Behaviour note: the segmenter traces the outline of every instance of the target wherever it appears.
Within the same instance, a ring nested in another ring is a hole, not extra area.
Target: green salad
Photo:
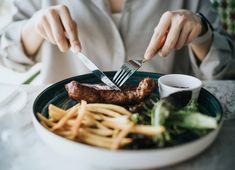
[[[164,126],[165,130],[162,134],[157,136],[153,138],[149,138],[141,135],[131,134],[131,138],[135,141],[125,147],[127,149],[137,149],[158,148],[177,145],[182,144],[196,139],[206,134],[212,130],[218,128],[218,123],[219,117],[215,117],[209,116],[200,112],[198,105],[196,101],[189,100],[187,92],[181,92],[169,96],[163,99],[159,99],[159,96],[155,94],[151,94],[149,98],[137,105],[132,106],[128,106],[128,109],[133,112],[132,119],[135,123],[140,124],[150,125],[157,126]]]

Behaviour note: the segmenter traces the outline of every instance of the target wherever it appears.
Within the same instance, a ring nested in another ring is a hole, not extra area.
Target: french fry
[[[111,143],[109,142],[104,141],[103,138],[99,137],[100,136],[95,137],[91,137],[90,135],[82,133],[79,133],[79,141],[81,141],[81,142],[95,146],[106,148],[111,148]]]
[[[78,107],[82,104],[81,103],[77,103],[77,104],[70,108],[66,110],[67,113],[71,111],[74,107],[76,108],[80,108]]]
[[[40,113],[37,113],[37,115],[41,123],[44,122],[42,123],[48,127],[52,127],[56,124],[45,117]]]
[[[147,125],[137,125],[133,127],[130,131],[130,132],[144,135],[149,136],[155,136],[162,133],[165,129],[163,126],[158,127]]]
[[[113,118],[102,115],[102,120],[105,121],[109,121],[120,124],[128,124],[130,121],[129,116],[124,115],[124,116],[117,117]]]
[[[52,104],[50,104],[48,110],[49,108],[49,116],[53,121],[57,121],[61,119],[66,113],[66,111],[62,109],[61,109],[56,106]]]
[[[142,134],[148,136],[154,136],[162,133],[165,129],[163,126],[157,127],[152,126],[148,125],[137,125],[133,127],[130,131],[131,133]],[[116,122],[107,120],[102,122],[103,125],[113,129],[123,129],[127,128],[127,125],[123,124],[120,124]]]
[[[152,126],[148,125],[135,125],[133,121],[130,118],[132,113],[127,110],[123,107],[111,104],[105,104],[97,103],[87,104],[86,101],[82,101],[66,111],[56,106],[51,104],[48,108],[49,114],[49,119],[38,113],[37,114],[41,124],[46,128],[55,133],[67,139],[82,142],[91,145],[115,150],[127,144],[132,142],[132,139],[125,137],[130,133],[140,134],[152,137],[162,133],[165,130],[163,126],[157,127]]]
[[[90,117],[94,119],[99,121],[102,120],[102,116],[104,115],[97,114],[93,112],[87,111],[89,117]]]
[[[87,116],[84,118],[84,122],[85,122],[87,126],[92,127],[97,127],[98,125],[98,121],[89,116]],[[101,126],[100,128],[102,128]]]
[[[127,136],[130,130],[133,128],[134,124],[132,121],[128,126],[128,127],[124,129],[118,134],[113,143],[111,147],[111,149],[115,150],[118,149],[123,138],[125,138],[125,136]]]
[[[99,108],[90,106],[87,106],[88,111],[97,113],[106,115],[112,117],[117,117],[122,116],[120,114],[114,111],[103,108]]]
[[[107,129],[92,128],[85,128],[87,131],[97,135],[104,136],[112,136],[114,132],[113,130]]]
[[[86,113],[86,108],[87,102],[83,100],[81,102],[81,106],[78,112],[78,114],[73,127],[72,128],[72,138],[74,139],[76,137],[77,131],[81,125],[82,121],[82,120],[84,117]]]
[[[52,131],[54,131],[60,128],[62,128],[67,121],[68,120],[72,117],[75,116],[78,108],[77,107],[73,107],[72,109],[59,120],[58,123],[55,124],[51,130]]]
[[[114,129],[123,129],[127,128],[128,124],[123,124],[117,123],[113,121],[112,121],[104,120],[106,121],[102,121],[101,124],[107,127]]]
[[[55,132],[57,134],[66,138],[70,140],[74,140],[73,139],[71,131],[59,130]]]
[[[90,118],[92,117],[87,116],[86,115],[82,121],[82,123],[85,123],[83,124],[89,127],[97,127],[101,129],[109,129],[103,125],[98,121],[94,119]],[[69,126],[73,126],[75,121],[75,119],[69,119],[67,122],[67,123]]]
[[[126,115],[130,115],[128,116],[132,115],[132,113],[128,111],[128,110],[123,107],[117,105],[109,104],[95,103],[91,103],[93,104],[88,104],[88,107],[92,106],[90,107],[101,108],[99,107],[107,109],[112,110],[121,114]]]
[[[113,133],[112,138],[116,138],[120,131],[120,129],[114,129]]]
[[[84,124],[86,126],[90,127],[94,127],[96,125],[94,121],[87,117],[84,117],[83,121],[82,119],[82,124]],[[66,122],[66,126],[67,125],[71,127],[74,125],[75,121],[75,119],[70,119]]]
[[[41,121],[40,123],[41,123],[43,127],[49,130],[50,130],[50,129],[45,122]]]
[[[65,130],[58,130],[54,132],[57,134],[63,136],[72,136],[72,135],[71,131]]]
[[[107,137],[102,137],[88,132],[88,131],[80,129],[78,139],[83,142],[92,145],[101,147],[108,148],[110,149],[112,145],[112,143],[115,141],[111,138]],[[127,144],[131,142],[132,140],[128,138],[122,138],[120,142],[121,147],[122,146]]]
[[[74,124],[75,120],[75,118],[71,119],[70,119],[66,121],[66,125],[71,126],[71,128]]]

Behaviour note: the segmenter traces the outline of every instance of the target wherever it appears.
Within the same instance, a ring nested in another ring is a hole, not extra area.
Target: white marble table
[[[79,169],[83,170],[92,169],[98,169],[84,165],[80,162],[72,162],[68,160],[54,151],[41,141],[35,130],[31,121],[32,109],[32,105],[35,98],[45,87],[43,86],[35,86],[25,85],[21,86],[28,94],[28,101],[26,105],[20,113],[16,113],[17,120],[6,115],[0,118],[0,170],[51,170],[56,169],[56,170]],[[221,102],[223,106],[225,114],[225,120],[220,132],[215,142],[204,152],[198,156],[192,159],[170,167],[164,168],[164,170],[217,170],[232,170],[235,166],[235,81],[204,81],[204,87],[214,94]],[[6,129],[10,128],[11,130],[6,133]]]

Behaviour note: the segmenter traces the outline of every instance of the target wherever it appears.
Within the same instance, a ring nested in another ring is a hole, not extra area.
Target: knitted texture
[[[211,0],[211,2],[214,8],[218,11],[220,18],[221,23],[224,29],[230,34],[234,37],[235,37],[235,0]]]

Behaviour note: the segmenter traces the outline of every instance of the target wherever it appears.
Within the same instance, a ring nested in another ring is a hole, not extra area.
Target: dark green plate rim
[[[64,89],[65,92],[64,85],[66,84],[73,80],[77,80],[80,82],[89,82],[92,80],[95,82],[100,82],[94,75],[90,73],[91,74],[86,74],[78,76],[71,77],[67,79],[58,82],[48,87],[39,94],[36,98],[33,104],[33,112],[36,118],[38,119],[36,115],[37,111],[41,113],[43,108],[50,103],[51,100],[56,96],[61,94],[62,93],[61,89]],[[221,105],[218,99],[212,94],[205,89],[203,87],[200,92],[199,98],[200,104],[206,104],[208,103],[205,103],[209,101],[211,105],[209,105],[219,111],[213,114],[220,114],[220,117],[219,122],[220,122],[223,116],[223,110]],[[135,79],[142,79],[146,77],[151,77],[155,79],[159,79],[158,78],[163,75],[161,74],[149,72],[138,72],[138,71],[130,78],[129,82],[134,81],[139,81]],[[108,77],[112,77],[116,73],[113,71],[108,71],[110,72],[105,72],[105,73]],[[207,99],[205,100],[200,100],[202,98]]]

